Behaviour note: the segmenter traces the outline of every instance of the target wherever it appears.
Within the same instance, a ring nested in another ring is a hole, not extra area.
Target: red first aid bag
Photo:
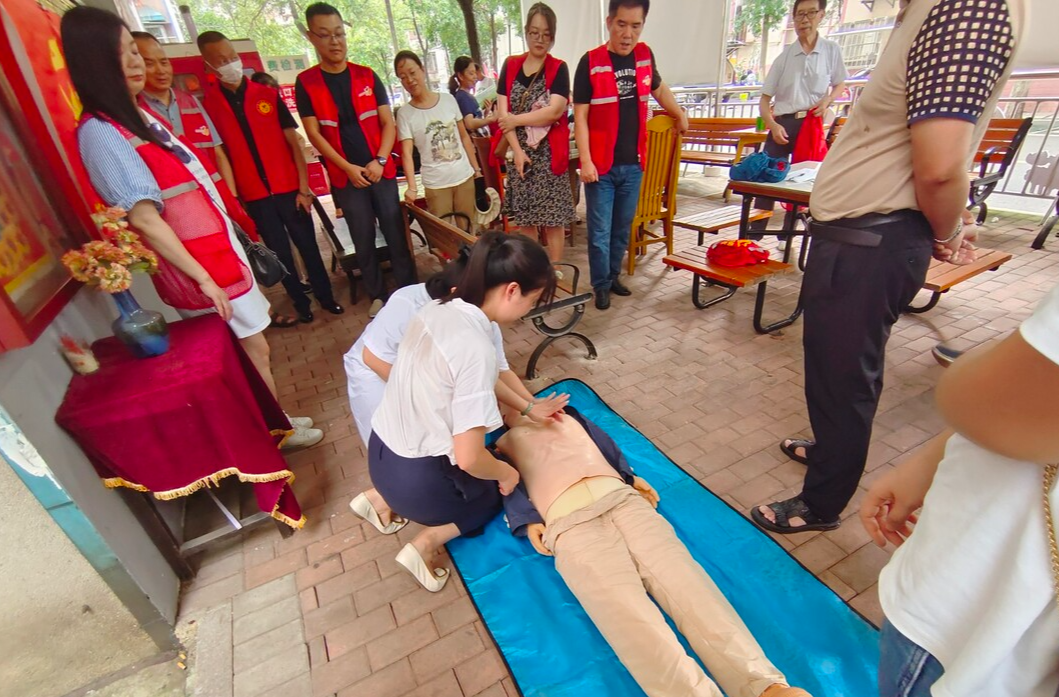
[[[802,162],[822,162],[827,154],[828,150],[825,135],[825,131],[822,118],[810,112],[804,119],[793,149],[791,160],[792,164]]]
[[[769,252],[751,240],[742,239],[738,240],[723,240],[716,242],[709,247],[706,254],[706,258],[709,263],[727,267],[735,267],[748,266],[767,262],[769,258]]]

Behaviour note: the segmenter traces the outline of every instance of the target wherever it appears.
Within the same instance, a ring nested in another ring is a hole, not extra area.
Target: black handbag
[[[232,224],[238,238],[246,254],[252,272],[257,282],[264,287],[271,287],[282,281],[287,276],[288,271],[276,254],[262,243],[253,241],[241,227],[233,221]]]

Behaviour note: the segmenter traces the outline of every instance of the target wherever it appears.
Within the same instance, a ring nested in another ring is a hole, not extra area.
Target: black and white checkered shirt
[[[908,54],[907,85],[908,123],[939,117],[960,119],[976,123],[982,115],[987,103],[1012,56],[1015,42],[1005,0],[941,0],[933,9],[921,28]]]

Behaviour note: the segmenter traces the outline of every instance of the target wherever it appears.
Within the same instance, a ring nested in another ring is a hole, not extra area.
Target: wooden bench
[[[762,316],[768,279],[774,275],[790,273],[794,268],[791,264],[770,260],[766,263],[740,267],[727,267],[715,265],[706,260],[706,246],[697,246],[665,257],[662,263],[675,269],[686,270],[692,272],[692,303],[701,310],[728,299],[740,288],[757,285],[757,290],[753,326],[758,333],[765,334],[791,325],[802,313],[800,302],[790,316],[768,325],[762,325]],[[724,293],[708,300],[701,300],[700,290],[703,285],[720,287],[726,289]]]
[[[746,147],[755,147],[764,141],[768,134],[753,132],[757,122],[756,118],[688,118],[688,129],[683,136],[680,161],[686,164],[729,167],[739,162]]]
[[[848,121],[849,116],[837,116],[832,123],[828,130],[826,137],[826,143],[828,148],[832,147],[841,130],[843,129]]]
[[[976,261],[970,264],[962,265],[957,265],[939,261],[935,259],[931,261],[923,289],[932,292],[931,299],[922,307],[907,306],[904,311],[914,313],[924,313],[934,308],[940,299],[941,295],[960,283],[976,276],[986,271],[994,271],[1012,258],[1012,254],[983,248],[978,248]]]
[[[970,173],[969,209],[979,206],[977,222],[983,224],[988,216],[988,208],[985,201],[1001,182],[1015,158],[1032,124],[1032,118],[1027,117],[1023,119],[992,119],[975,155],[974,161],[979,169]]]
[[[581,342],[586,348],[587,358],[591,360],[597,358],[597,351],[592,341],[582,334],[573,331],[583,317],[587,306],[594,296],[592,292],[578,293],[580,270],[572,264],[557,263],[564,276],[557,284],[556,298],[550,303],[538,307],[526,314],[522,319],[532,321],[533,327],[545,337],[531,354],[525,374],[527,380],[535,378],[537,363],[546,349],[559,338],[572,338]],[[459,228],[444,221],[417,207],[401,202],[407,214],[405,219],[417,222],[427,241],[428,250],[444,264],[457,257],[463,245],[472,246],[478,240]],[[565,322],[553,326],[548,323],[549,315],[570,310],[570,316]]]
[[[733,205],[704,211],[673,221],[674,226],[696,231],[698,235],[697,245],[704,245],[704,234],[716,234],[724,229],[739,226],[741,221],[741,207]],[[771,217],[772,211],[753,209],[748,217],[748,223]]]

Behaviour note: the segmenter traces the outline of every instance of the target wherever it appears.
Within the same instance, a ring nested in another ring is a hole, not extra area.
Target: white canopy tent
[[[1055,31],[1059,24],[1059,2],[1055,0],[1030,0],[1030,18],[1023,45],[1020,49],[1016,59],[1019,68],[1030,69],[1054,68],[1059,67],[1059,49],[1056,45]]]
[[[656,0],[652,5],[641,39],[650,45],[655,54],[660,72],[669,85],[712,84],[724,76],[723,68],[727,20],[726,11],[728,3],[724,0],[700,0],[690,3],[673,0]],[[573,74],[583,53],[607,41],[605,22],[608,0],[556,0],[549,3],[557,15],[557,35],[553,55],[567,62]],[[522,0],[523,17],[535,0]]]

